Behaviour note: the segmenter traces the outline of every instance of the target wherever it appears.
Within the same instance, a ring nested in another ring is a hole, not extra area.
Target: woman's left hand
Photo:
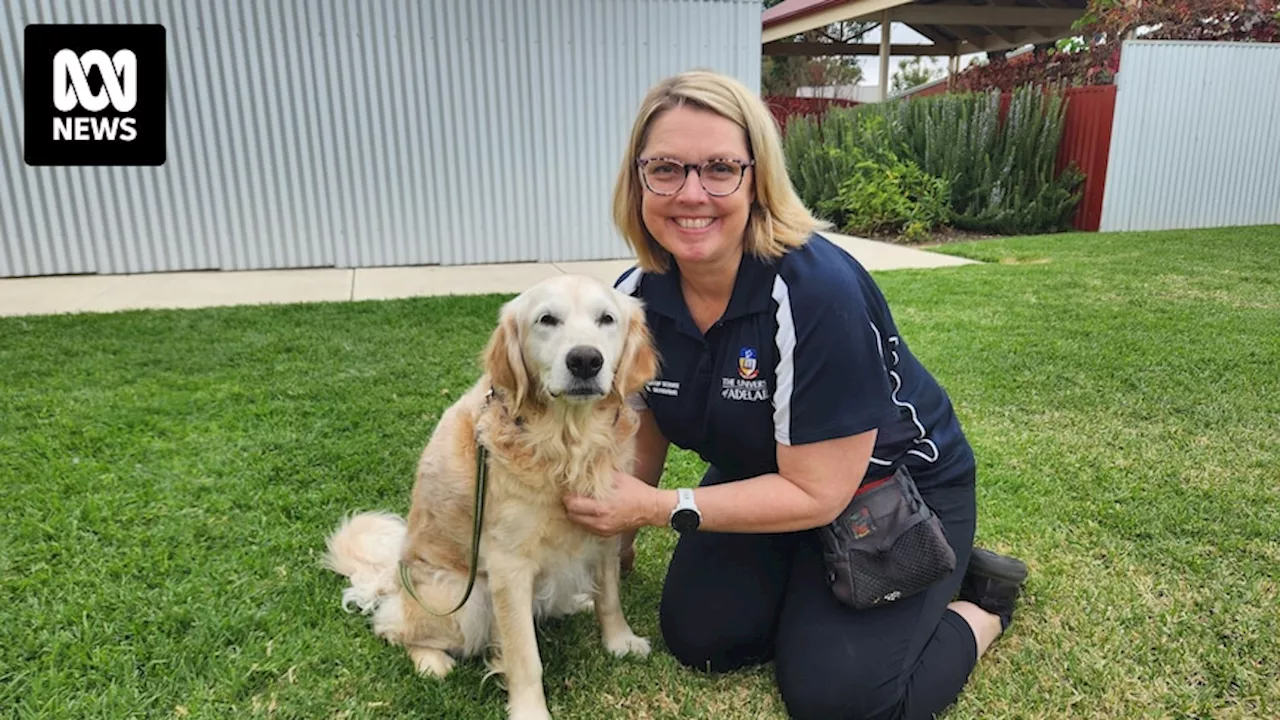
[[[650,486],[634,476],[615,470],[613,477],[613,489],[605,497],[597,499],[579,495],[566,495],[563,502],[570,520],[599,536],[607,537],[655,523],[653,519],[657,514],[662,491]]]

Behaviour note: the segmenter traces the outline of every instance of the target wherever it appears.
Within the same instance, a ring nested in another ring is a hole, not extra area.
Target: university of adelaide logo
[[[57,25],[26,25],[24,58],[25,162],[33,166],[78,166],[83,165],[150,166],[164,165],[166,157],[166,80],[165,29],[161,24],[133,25]]]
[[[756,378],[758,374],[758,367],[756,351],[748,346],[741,349],[738,361],[738,369],[740,377],[745,380],[752,380]]]
[[[759,378],[760,370],[757,353],[754,348],[744,347],[740,351],[737,361],[737,377],[722,377],[722,398],[726,400],[756,402],[768,400],[770,396],[766,380]]]

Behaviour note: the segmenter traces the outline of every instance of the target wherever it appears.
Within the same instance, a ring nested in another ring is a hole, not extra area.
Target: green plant
[[[1060,39],[1055,42],[1055,48],[1057,52],[1069,54],[1083,51],[1087,46],[1082,36],[1074,36]]]
[[[900,234],[911,240],[920,240],[949,219],[949,184],[945,180],[928,174],[912,161],[901,159],[891,151],[854,147],[843,151],[856,159],[852,174],[842,182],[837,197],[823,204],[823,209],[843,218],[842,228],[847,232],[859,234]]]
[[[864,231],[864,223],[849,224],[849,210],[857,211],[858,204],[850,198],[846,185],[874,182],[877,168],[884,172],[896,166],[900,175],[906,171],[899,157],[906,159],[909,154],[890,125],[890,118],[876,105],[831,109],[819,119],[801,118],[788,130],[785,147],[792,181],[802,199],[817,215],[839,227],[852,231]],[[888,185],[895,183],[896,179],[884,178]]]
[[[784,144],[790,178],[801,200],[817,214],[839,226],[842,221],[842,217],[829,215],[823,208],[838,196],[841,181],[853,172],[856,158],[845,152],[845,148],[857,144],[859,136],[857,121],[861,108],[836,108],[828,111],[820,118],[796,117],[789,122]]]
[[[971,205],[957,212],[957,226],[961,228],[1010,234],[1049,232],[1069,229],[1072,215],[1080,198],[1084,175],[1073,165],[1059,173],[1055,167],[1062,134],[1066,106],[1063,95],[1025,86],[1012,92],[1002,132],[996,145],[997,152],[983,168],[985,174]]]
[[[1066,104],[1061,94],[1028,87],[1012,92],[1002,120],[1000,92],[946,95],[897,104],[893,126],[902,136],[902,142],[924,171],[950,182],[955,226],[964,229],[1008,234],[1049,232],[1068,229],[1082,190],[1083,174],[1073,165],[1058,173],[1055,165],[1062,135]]]
[[[923,203],[920,225],[932,229],[935,216],[962,229],[1008,234],[1049,232],[1068,229],[1082,190],[1083,174],[1074,165],[1058,172],[1056,161],[1063,130],[1066,102],[1062,94],[1024,87],[1010,94],[1006,105],[999,92],[955,94],[831,110],[821,117],[797,119],[784,138],[791,178],[803,201],[819,216],[850,232],[890,231],[903,233],[917,212],[910,204]],[[935,213],[929,205],[935,197],[947,197],[946,213]],[[900,199],[889,202],[888,193],[899,191]],[[915,227],[915,237],[928,232]]]
[[[977,203],[984,184],[992,177],[991,158],[998,152],[1001,136],[998,95],[984,95],[945,95],[897,103],[883,110],[891,117],[890,126],[907,152],[927,173],[945,179],[952,189],[951,209],[957,214],[969,212]]]

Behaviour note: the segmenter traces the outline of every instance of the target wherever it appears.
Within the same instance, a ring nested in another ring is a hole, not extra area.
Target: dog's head
[[[503,306],[498,323],[482,358],[494,385],[511,394],[516,411],[527,403],[590,403],[615,395],[620,399],[641,389],[657,372],[657,359],[641,302],[593,278],[575,275],[561,275],[538,283]]]

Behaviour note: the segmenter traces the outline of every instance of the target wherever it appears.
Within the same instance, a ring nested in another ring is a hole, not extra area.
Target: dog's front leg
[[[636,636],[625,619],[620,600],[620,566],[618,538],[614,537],[602,543],[602,552],[599,559],[594,605],[597,618],[600,623],[604,645],[610,652],[619,657],[629,654],[647,656],[651,646],[646,639]]]
[[[542,668],[533,619],[533,574],[524,563],[517,561],[505,563],[499,558],[491,558],[488,564],[494,616],[501,652],[500,665],[507,681],[509,719],[514,720],[551,720],[545,698],[542,680]]]

